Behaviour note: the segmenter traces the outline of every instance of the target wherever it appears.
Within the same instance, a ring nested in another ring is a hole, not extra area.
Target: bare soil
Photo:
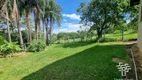
[[[126,47],[128,55],[132,58],[131,52],[131,48],[134,56],[134,57],[136,65],[138,77],[138,80],[142,80],[142,54],[137,46],[137,42],[135,41],[131,41],[129,42],[125,42],[125,43],[127,47]],[[130,64],[132,68],[132,69],[128,75],[129,79],[131,78],[132,79],[133,78],[135,80],[135,74],[134,65],[132,61],[131,60]]]

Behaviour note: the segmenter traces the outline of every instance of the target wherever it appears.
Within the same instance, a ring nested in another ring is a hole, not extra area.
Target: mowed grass
[[[111,80],[118,79],[122,76],[120,76],[120,72],[118,71],[116,66],[118,63],[113,62],[112,59],[113,58],[115,57],[123,59],[127,61],[128,63],[129,59],[126,53],[125,46],[124,47],[123,43],[117,42],[110,42],[108,43],[87,43],[63,44],[53,45],[49,47],[44,51],[39,53],[33,53],[23,56],[19,57],[7,58],[1,58],[0,61],[0,80]]]
[[[137,39],[137,35],[138,37],[137,33],[132,30],[127,30],[129,31],[125,31],[124,34],[124,41],[128,41],[132,39]],[[105,37],[106,38],[111,40],[118,41],[122,40],[122,33],[117,33],[113,34],[106,34]]]
[[[107,34],[103,35],[103,42],[111,42],[122,41],[122,33],[120,32],[115,33]],[[138,35],[137,32],[136,32],[133,30],[127,30],[129,31],[125,31],[124,34],[124,41],[129,41],[137,39]],[[54,43],[70,43],[79,42],[82,40],[79,38],[76,39],[72,40],[74,39],[65,40],[61,40]],[[89,42],[90,41],[91,42],[96,40],[97,36],[98,35],[94,36],[91,38],[84,39],[83,42]]]

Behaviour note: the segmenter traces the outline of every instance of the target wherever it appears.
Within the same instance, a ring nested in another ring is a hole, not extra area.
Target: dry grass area
[[[5,57],[18,57],[26,56],[33,53],[29,52],[20,52],[18,53],[10,54]],[[4,58],[4,57],[1,53],[0,56],[0,58]]]

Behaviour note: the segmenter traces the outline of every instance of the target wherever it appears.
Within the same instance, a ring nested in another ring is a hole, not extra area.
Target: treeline
[[[62,13],[61,15],[62,10],[60,5],[55,2],[57,1],[53,0],[1,0],[0,3],[0,43],[0,52],[5,54],[14,53],[18,51],[38,51],[45,50],[43,49],[51,43],[48,42],[50,42],[53,28],[55,23],[59,26],[61,26],[60,21],[61,23],[62,17]],[[20,44],[20,48],[19,46]]]
[[[49,41],[51,37],[52,31],[53,28],[55,23],[59,26],[61,25],[60,23],[62,19],[62,17],[61,10],[62,12],[61,6],[57,4],[55,0],[1,0],[0,3],[0,24],[3,24],[0,31],[3,37],[9,42],[13,42],[18,41],[19,44],[23,51],[26,44],[26,47],[32,43],[34,39],[38,40],[42,39],[46,44],[47,45],[49,45]],[[28,36],[25,36],[26,35]]]

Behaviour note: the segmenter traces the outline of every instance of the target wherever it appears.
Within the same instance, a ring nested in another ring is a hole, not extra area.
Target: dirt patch
[[[118,58],[113,58],[112,61],[117,63],[121,62],[125,63],[125,60]]]
[[[17,53],[13,54],[13,57],[24,56],[31,54],[33,53],[27,52],[20,52],[22,53]]]
[[[16,57],[25,56],[33,53],[27,52],[21,52],[19,53],[15,53],[7,55],[6,57]],[[0,58],[6,58],[1,54],[0,54]]]
[[[128,55],[131,57],[129,58],[132,58],[131,51],[132,50],[134,57],[136,65],[138,77],[138,80],[142,80],[142,53],[140,52],[138,47],[137,46],[137,41],[132,41],[130,42],[125,42],[125,43],[127,47],[126,47]],[[129,79],[134,79],[135,80],[135,74],[134,65],[132,59],[131,60],[130,64],[132,69],[128,74]]]
[[[135,44],[132,48],[132,52],[133,51],[136,64],[137,68],[138,76],[139,80],[142,80],[142,54],[139,50],[139,49]]]

